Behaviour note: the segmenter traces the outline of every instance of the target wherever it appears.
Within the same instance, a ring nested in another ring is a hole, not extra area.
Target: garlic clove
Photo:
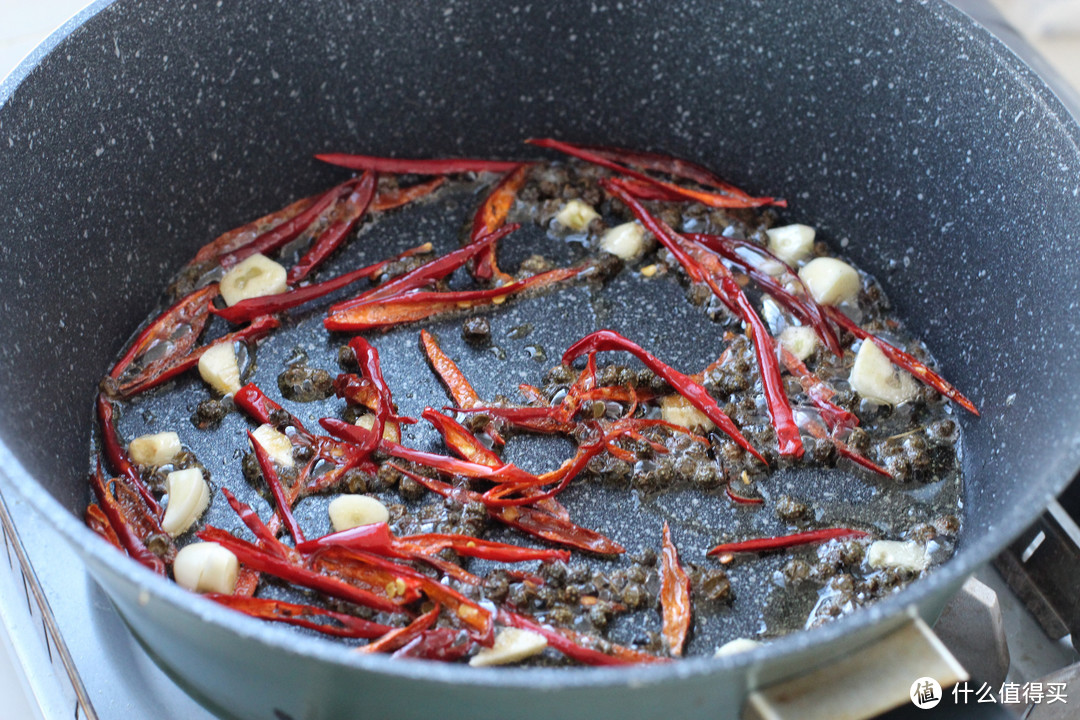
[[[748,638],[736,638],[722,645],[715,651],[714,656],[718,657],[736,654],[754,649],[763,645],[761,642]]]
[[[660,407],[662,418],[665,421],[691,430],[704,432],[715,428],[715,424],[701,411],[680,395],[675,394],[665,396],[660,399]]]
[[[168,492],[168,500],[161,525],[163,530],[173,537],[177,537],[191,527],[207,508],[210,497],[209,488],[200,469],[195,468],[169,472],[166,477]]]
[[[926,569],[930,563],[930,558],[925,546],[917,542],[905,541],[878,540],[872,543],[867,550],[867,561],[870,566],[877,569],[887,568],[912,572],[920,572]]]
[[[181,450],[181,444],[178,434],[172,431],[140,436],[129,442],[128,453],[132,461],[139,465],[148,466],[160,466],[171,462]]]
[[[180,549],[173,562],[173,575],[176,582],[183,587],[194,592],[232,594],[235,590],[239,569],[237,557],[229,550],[216,543],[210,542],[196,542],[188,545]]]
[[[592,206],[578,199],[574,199],[565,204],[555,216],[556,222],[567,229],[577,232],[582,232],[586,230],[591,222],[601,216]]]
[[[778,338],[780,344],[802,362],[813,354],[818,342],[817,334],[813,328],[808,326],[789,326],[783,329]]]
[[[780,259],[790,265],[794,265],[808,256],[812,253],[815,236],[815,228],[801,224],[793,224],[767,230],[768,242],[768,249]]]
[[[918,390],[917,383],[909,373],[896,367],[872,340],[864,340],[857,354],[848,379],[851,388],[861,396],[874,401],[892,405],[899,404],[914,398]]]
[[[837,305],[856,297],[861,287],[861,281],[857,271],[851,266],[837,259],[828,257],[818,257],[806,264],[799,272],[799,276],[803,281],[810,293],[817,302],[824,305]]]
[[[263,448],[278,467],[287,468],[294,467],[293,446],[289,438],[271,425],[263,424],[251,433],[262,448]]]
[[[384,423],[383,432],[383,439],[396,443],[400,443],[401,439],[400,426],[396,421],[389,420]],[[362,415],[356,419],[354,424],[367,430],[372,430],[376,419],[374,415],[369,413]]]
[[[517,662],[542,652],[547,646],[547,640],[541,635],[532,631],[516,628],[502,628],[496,635],[493,646],[489,648],[483,648],[469,660],[469,664],[474,667],[480,667],[506,664]]]
[[[236,265],[224,274],[219,284],[220,293],[226,305],[230,306],[247,299],[286,292],[288,288],[286,280],[287,272],[283,266],[261,254],[255,253]]]
[[[202,353],[199,359],[198,368],[200,376],[215,390],[223,395],[233,394],[241,388],[239,367],[232,342],[223,342],[212,346]]]
[[[611,228],[604,232],[599,241],[600,248],[624,260],[629,260],[636,257],[642,253],[644,248],[645,229],[636,222],[629,222]]]
[[[390,519],[387,507],[376,498],[364,495],[347,494],[338,497],[331,501],[328,508],[328,512],[332,526],[335,532],[339,532],[360,526],[386,522]]]

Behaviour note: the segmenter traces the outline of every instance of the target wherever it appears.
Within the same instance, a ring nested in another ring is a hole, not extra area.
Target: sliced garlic
[[[194,524],[208,506],[210,497],[209,488],[201,471],[197,467],[167,473],[168,502],[161,525],[168,534],[175,537],[181,534]]]
[[[139,465],[150,466],[160,466],[171,462],[181,450],[181,444],[178,434],[172,431],[140,436],[132,440],[128,447],[128,453],[132,461]]]
[[[232,306],[242,300],[285,292],[288,288],[286,280],[287,272],[283,266],[261,254],[256,253],[242,261],[225,273],[219,284],[220,294],[227,305]]]
[[[809,262],[799,271],[799,275],[815,300],[822,305],[837,305],[856,296],[861,286],[861,281],[857,271],[845,262],[829,257],[819,257]]]
[[[328,512],[332,526],[335,532],[339,532],[359,526],[389,521],[389,513],[387,507],[373,496],[349,494],[340,496],[331,501],[328,508]]]
[[[276,465],[283,468],[290,468],[294,466],[293,449],[292,443],[288,437],[269,424],[262,424],[252,434],[261,447],[265,450]]]
[[[768,242],[768,249],[779,258],[790,265],[794,265],[812,252],[815,235],[815,231],[813,227],[801,224],[793,224],[767,230]]]
[[[715,651],[714,656],[717,657],[731,655],[751,650],[764,645],[761,642],[747,638],[737,638],[722,645]]]
[[[232,342],[223,342],[212,346],[205,351],[199,359],[198,368],[200,376],[215,390],[223,395],[233,394],[241,388],[239,367]]]
[[[385,421],[383,429],[383,439],[396,443],[400,443],[401,437],[400,428],[398,423],[394,421]],[[376,417],[372,414],[366,414],[356,418],[355,425],[370,431],[374,426]]]
[[[469,664],[474,667],[481,667],[506,664],[516,662],[540,653],[547,647],[547,639],[534,631],[516,628],[503,628],[496,635],[493,646],[489,648],[483,648],[469,660]]]
[[[599,218],[600,214],[591,206],[578,199],[572,199],[561,208],[555,217],[556,222],[567,229],[577,232],[584,232],[593,220]]]
[[[175,581],[183,587],[196,592],[230,594],[234,592],[238,575],[239,565],[237,558],[231,551],[214,542],[200,542],[187,545],[178,551],[173,564],[173,573]]]
[[[918,390],[918,385],[912,376],[905,371],[896,367],[873,341],[867,340],[861,344],[848,378],[851,388],[862,397],[879,402],[894,405],[913,399]]]
[[[599,244],[602,249],[624,260],[629,260],[641,254],[644,248],[645,229],[636,222],[629,222],[610,228],[601,236]]]
[[[930,565],[930,558],[925,546],[919,543],[910,541],[904,542],[900,541],[878,540],[870,545],[867,552],[867,559],[870,566],[879,569],[886,568],[916,572],[924,571]]]
[[[814,352],[818,342],[818,338],[814,329],[809,326],[789,326],[782,330],[778,338],[781,345],[802,362]]]
[[[696,431],[707,431],[715,428],[714,423],[701,411],[680,395],[675,394],[662,397],[660,401],[661,416],[664,421]]]

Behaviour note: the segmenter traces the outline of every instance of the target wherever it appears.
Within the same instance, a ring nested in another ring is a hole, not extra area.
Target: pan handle
[[[743,709],[742,720],[866,720],[905,705],[916,713],[925,713],[914,705],[911,694],[920,679],[931,678],[939,684],[936,690],[940,708],[957,709],[948,688],[969,678],[968,673],[923,620],[913,613],[904,624],[879,640],[831,663],[804,674],[752,692]],[[955,717],[951,714],[941,714],[937,717]],[[918,717],[935,717],[933,713]]]

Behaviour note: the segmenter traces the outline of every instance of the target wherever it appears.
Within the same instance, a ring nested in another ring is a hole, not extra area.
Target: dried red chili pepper
[[[327,330],[353,332],[390,326],[418,321],[438,314],[499,303],[509,296],[531,289],[540,288],[576,277],[589,270],[589,265],[553,270],[495,288],[480,290],[442,292],[414,292],[352,306],[336,312],[332,311],[323,322]]]
[[[730,419],[720,408],[704,387],[687,376],[662,362],[653,355],[623,336],[611,330],[600,330],[583,338],[569,348],[564,354],[562,360],[563,364],[569,364],[582,354],[603,351],[618,350],[630,352],[645,364],[648,368],[668,382],[680,395],[702,412],[741,447],[767,466],[767,461],[749,443]]]
[[[325,192],[310,206],[294,217],[278,225],[239,247],[219,257],[219,261],[222,267],[229,268],[257,253],[267,254],[279,249],[293,240],[310,227],[325,212],[344,195],[351,190],[357,181],[349,180]]]
[[[570,658],[589,665],[599,666],[670,662],[668,658],[663,658],[613,644],[609,644],[610,654],[588,646],[584,643],[594,642],[594,638],[566,629],[545,625],[526,615],[503,608],[499,610],[498,619],[501,625],[532,631],[543,636],[550,646]]]
[[[745,191],[725,181],[702,165],[680,158],[659,153],[607,146],[582,145],[578,143],[577,147],[613,161],[636,167],[640,169],[663,173],[676,178],[691,180],[704,186],[714,188],[736,197],[752,198]]]
[[[812,327],[817,335],[830,351],[838,357],[844,356],[836,334],[821,306],[814,300],[795,270],[764,248],[743,240],[714,235],[687,233],[682,236],[700,244],[717,253],[737,266],[745,272],[772,297],[802,322]],[[801,295],[790,292],[782,283],[754,265],[737,251],[741,248],[748,249],[783,268],[788,280],[802,291]]]
[[[725,487],[725,493],[731,500],[739,504],[750,505],[760,505],[764,504],[764,499],[759,497],[749,497],[738,494],[732,488],[730,481]]]
[[[399,604],[388,598],[329,576],[289,562],[245,541],[236,538],[227,532],[208,525],[197,534],[199,538],[205,541],[218,543],[236,555],[239,562],[257,571],[277,577],[288,582],[322,592],[331,596],[377,610],[390,613],[402,612]]]
[[[433,408],[428,407],[422,412],[422,417],[434,426],[443,438],[446,445],[465,460],[494,468],[501,467],[504,463],[496,454],[485,446],[471,433],[454,419],[436,412]]]
[[[522,506],[518,507],[490,507],[487,512],[492,518],[531,535],[559,544],[599,554],[620,554],[626,551],[622,546],[599,533],[579,526],[566,519],[532,507]],[[474,501],[484,503],[483,495],[472,491],[455,488],[445,483],[413,473],[394,463],[388,463],[389,466],[414,480],[428,489],[445,497],[463,502]]]
[[[96,470],[91,476],[91,486],[110,525],[127,554],[144,566],[159,574],[165,575],[165,564],[162,559],[148,550],[142,539],[127,519],[118,501],[108,488],[99,463]]]
[[[376,173],[369,171],[363,174],[348,196],[338,204],[330,219],[330,223],[312,243],[310,247],[292,268],[287,273],[286,282],[291,286],[305,279],[309,273],[324,262],[343,242],[346,237],[368,210],[374,195],[376,180]]]
[[[758,538],[737,542],[718,545],[708,551],[708,555],[763,552],[823,542],[840,538],[858,538],[867,537],[868,533],[860,530],[849,528],[828,528],[775,537]]]
[[[383,212],[399,208],[428,195],[443,185],[446,179],[445,177],[436,177],[431,180],[404,188],[380,189],[371,204],[370,210],[374,212]]]
[[[107,541],[122,551],[126,551],[115,530],[99,505],[95,503],[91,503],[87,508],[85,520],[88,526]]]
[[[700,246],[685,239],[660,220],[654,217],[626,192],[620,181],[603,179],[599,182],[603,188],[626,204],[633,213],[678,260],[692,281],[706,283],[717,297],[737,316],[746,322],[751,335],[771,421],[777,436],[779,453],[800,458],[804,452],[798,428],[794,422],[775,354],[772,338],[756,310],[736,282],[731,273],[717,257]]]
[[[611,160],[600,154],[584,149],[580,146],[548,138],[534,139],[525,140],[534,146],[556,150],[593,164],[624,174],[681,196],[686,200],[696,201],[711,207],[722,208],[743,208],[767,206],[787,207],[785,200],[768,197],[755,198],[744,195],[734,195],[691,189],[658,179]]]
[[[663,620],[662,634],[670,653],[675,656],[681,656],[686,639],[690,629],[692,612],[690,594],[690,579],[679,563],[678,552],[671,539],[670,529],[666,520],[663,527],[662,562],[662,578],[660,596]]]
[[[289,548],[278,540],[273,532],[250,506],[237,499],[233,493],[226,487],[222,487],[221,491],[230,506],[245,525],[255,536],[260,548],[284,559],[297,559],[296,554]]]
[[[832,433],[843,433],[857,426],[859,422],[857,416],[832,402],[831,399],[835,393],[833,389],[808,370],[804,363],[794,356],[786,348],[780,347],[780,354],[781,360],[788,369],[799,381],[804,391],[818,409],[822,417]]]
[[[122,358],[115,364],[109,374],[110,379],[118,380],[136,359],[151,349],[163,343],[169,343],[168,352],[142,369],[128,384],[138,383],[155,374],[173,358],[183,356],[194,346],[207,321],[208,304],[218,293],[218,285],[214,283],[190,293],[165,310],[138,335]],[[183,328],[187,328],[184,332],[177,334]]]
[[[327,314],[335,314],[356,306],[404,294],[428,285],[445,277],[475,257],[486,247],[518,229],[521,225],[514,224],[505,227],[475,242],[436,258],[421,266],[392,279],[353,298],[331,305]]]
[[[416,255],[430,252],[432,248],[430,242],[405,251],[398,255],[343,274],[337,277],[318,283],[298,288],[282,293],[245,299],[231,306],[221,309],[211,306],[209,311],[234,323],[245,322],[255,317],[273,314],[302,305],[336,291],[362,279],[374,277],[393,262]]]
[[[254,318],[249,326],[234,331],[194,349],[182,357],[175,357],[166,362],[157,361],[145,369],[150,373],[142,373],[137,377],[119,387],[119,393],[125,398],[129,398],[153,388],[197,366],[202,355],[212,347],[226,343],[245,342],[253,342],[261,339],[280,326],[280,321],[273,317],[263,316]]]
[[[252,446],[263,477],[271,491],[277,506],[277,511],[296,544],[304,543],[303,531],[292,513],[290,497],[288,498],[280,480],[273,461],[266,450],[250,430],[247,434]]]
[[[461,370],[441,348],[433,336],[426,329],[421,331],[421,341],[427,357],[433,368],[446,386],[452,398],[457,405],[463,408],[470,408],[481,404],[480,398]],[[494,443],[501,445],[505,443],[494,423],[488,422],[485,430]]]
[[[320,194],[298,200],[283,208],[226,232],[200,249],[185,268],[189,268],[216,260],[222,256],[248,244],[261,235],[293,219],[310,208],[321,196]]]
[[[392,654],[392,658],[413,658],[453,662],[462,658],[474,647],[475,643],[469,638],[467,634],[452,628],[432,628],[425,631]]]
[[[103,452],[107,463],[114,471],[128,479],[142,498],[150,512],[157,518],[161,518],[163,514],[163,509],[143,481],[140,474],[121,445],[117,436],[114,424],[114,408],[103,391],[98,395],[96,406],[102,438]]]
[[[369,654],[374,653],[386,653],[393,652],[420,636],[423,632],[432,627],[437,620],[441,609],[437,603],[431,610],[415,619],[410,623],[403,627],[391,629],[376,640],[364,646],[356,648],[356,652]]]
[[[307,628],[323,634],[336,637],[370,639],[379,637],[394,629],[389,626],[346,614],[332,611],[311,605],[292,603],[279,600],[209,593],[203,596],[224,606],[259,619],[290,624]],[[332,625],[314,620],[314,618],[323,618],[334,621],[339,625]]]
[[[429,175],[446,175],[473,172],[491,172],[500,173],[512,171],[519,165],[520,161],[501,161],[478,159],[455,158],[439,159],[416,159],[390,158],[340,153],[324,153],[313,156],[318,160],[334,165],[354,170],[370,170],[381,173]]]
[[[470,242],[475,242],[494,232],[503,226],[517,196],[527,178],[530,164],[521,164],[503,178],[484,200],[474,217],[470,238]],[[496,261],[496,244],[490,244],[474,261],[474,276],[480,280],[488,280],[495,276],[502,283],[510,282],[514,278],[499,270]]]
[[[940,376],[932,371],[923,363],[904,351],[897,348],[863,329],[837,308],[829,306],[826,310],[834,322],[857,338],[874,342],[891,361],[973,414],[979,416],[979,412],[974,404]]]

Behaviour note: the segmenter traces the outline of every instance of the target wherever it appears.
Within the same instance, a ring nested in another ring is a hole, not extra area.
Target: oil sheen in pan
[[[690,568],[720,568],[720,562],[704,554],[718,542],[794,532],[800,527],[855,526],[892,540],[912,536],[930,543],[934,562],[951,555],[961,495],[960,463],[954,462],[933,483],[904,485],[866,472],[798,466],[779,469],[754,484],[766,502],[763,506],[737,505],[722,490],[702,491],[685,482],[653,494],[590,478],[577,480],[560,497],[576,523],[600,531],[625,546],[627,554],[613,559],[575,556],[573,560],[603,572],[628,567],[648,549],[659,550],[663,521],[671,524],[682,562]],[[367,336],[380,351],[383,370],[401,414],[418,417],[424,408],[451,404],[417,342],[421,326],[436,334],[446,352],[457,361],[482,398],[516,397],[518,383],[538,384],[568,345],[599,327],[614,329],[653,351],[672,366],[691,373],[712,363],[724,349],[723,327],[688,299],[677,270],[649,278],[638,272],[638,263],[605,282],[563,284],[542,294],[479,311],[490,320],[492,344],[481,348],[462,340],[462,316],[444,317]],[[707,654],[736,637],[767,639],[843,613],[909,579],[891,571],[869,571],[853,543],[833,542],[818,548],[740,558],[725,567],[732,590],[724,600],[695,602],[695,620],[687,654]],[[190,416],[210,392],[194,373],[186,374],[168,389],[137,398],[125,408],[117,427],[124,438],[174,428],[205,468],[214,495],[203,522],[237,532],[242,526],[217,489],[225,485],[266,518],[270,507],[243,477],[241,467],[250,421],[237,411],[227,415],[216,429],[196,430]],[[319,275],[326,278],[429,241],[439,254],[453,250],[486,186],[454,182],[425,202],[371,221]],[[276,377],[299,358],[309,366],[339,373],[338,350],[348,336],[328,334],[321,324],[327,302],[350,296],[347,291],[290,313],[282,328],[256,350],[246,381],[255,382],[309,427],[325,416],[340,417],[345,405],[335,398],[313,404],[281,400]],[[500,266],[511,269],[535,252],[563,267],[588,255],[587,249],[530,222],[500,245]],[[573,444],[564,438],[518,435],[508,442],[503,457],[533,472],[552,469],[573,452]],[[617,615],[607,628],[608,640],[630,645],[659,630],[659,612],[651,609]],[[307,497],[294,510],[310,538],[330,531],[326,508],[332,495]],[[427,424],[403,427],[404,444],[419,449],[445,453],[441,439]],[[773,509],[780,496],[796,497],[809,508],[800,521],[783,520]],[[529,544],[517,533],[493,522],[486,538]],[[443,499],[428,494],[407,504],[411,513],[431,504],[443,507]],[[882,424],[904,429],[903,406],[896,413],[883,412]],[[227,331],[222,319],[214,318],[206,335],[213,338]],[[927,535],[944,518],[952,518],[951,533]],[[603,353],[598,364],[629,362],[623,354]],[[471,282],[463,269],[451,279],[451,286],[466,287]],[[300,597],[276,584],[267,593],[281,597]],[[480,575],[493,567],[475,559],[468,567]],[[643,584],[654,592],[659,581],[652,571]],[[393,490],[381,494],[385,502],[403,502]],[[939,416],[948,418],[952,408],[940,402]],[[590,630],[587,620],[576,629]]]

